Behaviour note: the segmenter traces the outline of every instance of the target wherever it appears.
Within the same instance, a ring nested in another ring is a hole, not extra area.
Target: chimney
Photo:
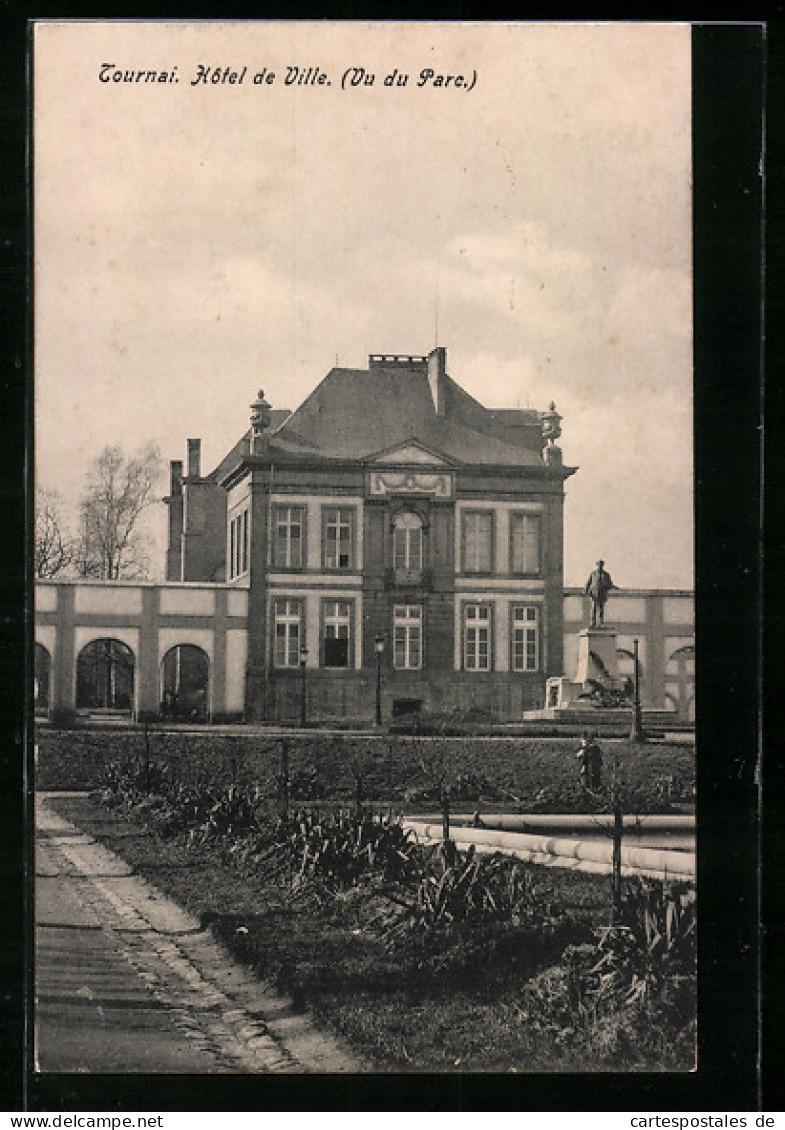
[[[183,461],[173,460],[170,463],[170,495],[173,496],[182,493]]]
[[[197,438],[187,440],[188,452],[188,478],[200,478],[200,466],[201,440]]]
[[[446,351],[444,347],[436,347],[428,356],[427,360],[429,385],[436,415],[441,417],[445,416],[445,386],[446,364]]]

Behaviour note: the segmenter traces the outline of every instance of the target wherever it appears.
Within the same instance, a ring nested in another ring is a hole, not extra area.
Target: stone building
[[[333,368],[294,413],[272,410],[261,393],[253,408],[251,430],[209,475],[201,476],[199,440],[190,440],[186,472],[178,461],[171,467],[167,580],[182,582],[220,582],[249,593],[245,711],[252,721],[287,717],[298,710],[302,662],[308,679],[309,711],[313,717],[360,718],[372,711],[377,663],[382,663],[384,714],[476,707],[497,718],[515,718],[541,700],[546,676],[562,670],[563,508],[564,482],[576,469],[564,466],[555,440],[561,432],[556,411],[486,409],[447,375],[445,350],[437,347],[427,356],[371,355],[367,369]]]
[[[245,716],[248,590],[219,583],[88,581],[53,580],[36,583],[35,636],[35,707],[40,717],[60,710],[85,712],[98,717],[120,715],[142,718],[153,714],[177,720],[242,720]],[[607,615],[618,627],[618,666],[621,673],[632,673],[631,640],[638,638],[641,695],[644,706],[669,709],[679,721],[694,721],[694,655],[693,594],[686,590],[626,590],[612,594]],[[564,638],[565,670],[574,675],[580,629],[586,625],[586,603],[580,589],[564,590]],[[290,696],[279,720],[300,719]],[[368,702],[362,716],[371,719],[376,687],[368,687]],[[308,717],[313,719],[310,683],[306,683]]]
[[[36,585],[35,634],[36,709],[43,715],[61,710],[220,721],[373,720],[378,696],[384,721],[409,712],[476,711],[476,717],[515,721],[544,705],[547,678],[575,674],[578,634],[588,619],[583,590],[563,588],[563,513],[565,480],[576,470],[562,464],[557,411],[487,410],[448,376],[443,348],[426,357],[371,355],[367,369],[333,368],[295,412],[272,409],[261,394],[252,407],[251,428],[209,474],[201,475],[199,440],[188,440],[187,463],[172,461],[165,582],[42,582]],[[694,637],[692,592],[621,590],[612,592],[605,618],[617,627],[619,671],[631,672],[632,640],[638,638],[642,702],[689,721],[694,715]]]

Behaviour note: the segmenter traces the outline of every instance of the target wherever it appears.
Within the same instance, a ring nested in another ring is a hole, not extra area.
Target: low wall
[[[614,817],[610,814],[527,814],[523,815],[492,813],[478,814],[481,827],[512,832],[557,833],[597,832],[613,829]],[[623,818],[623,828],[631,834],[660,832],[687,833],[695,830],[695,815],[679,814],[637,815],[625,814]],[[474,817],[457,816],[454,823],[463,826],[469,826]],[[438,823],[440,816],[422,817],[424,823]]]
[[[457,846],[464,850],[473,845],[479,854],[501,852],[529,862],[610,875],[612,868],[612,844],[592,842],[578,838],[554,837],[451,826],[450,837]],[[622,844],[621,855],[622,873],[626,875],[638,874],[665,880],[694,880],[696,873],[696,860],[695,853],[626,846]],[[443,837],[442,824],[429,824],[408,820],[403,825],[413,832],[419,841],[429,843],[439,842]]]

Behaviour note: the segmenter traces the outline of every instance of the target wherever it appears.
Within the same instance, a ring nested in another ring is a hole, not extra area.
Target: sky
[[[690,30],[687,24],[513,24],[99,21],[38,23],[34,43],[35,454],[38,483],[74,505],[91,459],[108,443],[133,451],[157,441],[165,460],[185,459],[187,437],[202,437],[203,471],[211,469],[249,426],[250,405],[260,387],[273,407],[294,409],[335,364],[362,368],[374,352],[423,354],[442,344],[450,376],[489,408],[546,408],[552,400],[562,415],[564,462],[580,469],[565,485],[565,582],[580,585],[600,556],[621,588],[693,586]],[[160,502],[148,515],[155,576],[162,576],[165,508]],[[114,71],[155,72],[178,81],[114,81]],[[461,85],[434,82],[447,75],[464,77]]]

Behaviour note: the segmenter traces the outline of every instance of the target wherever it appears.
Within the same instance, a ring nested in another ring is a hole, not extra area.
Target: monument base
[[[599,730],[607,728],[629,732],[632,722],[632,707],[594,707],[577,703],[566,706],[558,707],[546,707],[542,709],[525,711],[522,716],[523,721],[529,721],[562,723],[568,726]],[[651,708],[643,708],[641,712],[644,732],[669,730],[675,727],[683,728],[675,712]]]
[[[575,680],[564,677],[549,677],[546,682],[544,709],[525,711],[522,716],[524,721],[550,721],[587,729],[612,728],[616,730],[632,727],[631,680],[627,677],[621,677],[618,672],[617,631],[614,627],[587,627],[578,634],[578,655]],[[641,712],[644,732],[647,728],[661,730],[677,721],[674,711],[644,708]]]
[[[578,655],[575,682],[587,690],[598,683],[608,690],[621,690],[624,686],[624,681],[618,676],[617,631],[612,627],[590,627],[582,630],[578,637]]]
[[[564,677],[549,677],[546,682],[545,709],[562,708],[568,706],[584,691],[581,685]]]

